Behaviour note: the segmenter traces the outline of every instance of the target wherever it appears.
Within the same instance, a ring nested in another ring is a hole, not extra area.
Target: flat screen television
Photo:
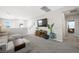
[[[43,18],[45,19],[41,19],[37,20],[37,23],[38,27],[47,27],[47,22],[48,24],[47,19],[48,18]]]

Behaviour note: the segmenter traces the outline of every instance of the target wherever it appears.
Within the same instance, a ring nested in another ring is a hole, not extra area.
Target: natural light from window
[[[73,21],[69,21],[68,23],[68,27],[71,28],[75,28],[75,22]]]

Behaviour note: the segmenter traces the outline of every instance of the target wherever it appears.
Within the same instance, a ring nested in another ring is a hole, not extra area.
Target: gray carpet
[[[31,53],[78,53],[79,52],[79,48],[77,48],[73,46],[66,43],[56,42],[58,41],[52,40],[46,40],[42,38],[31,35],[27,35],[25,38],[31,41],[32,49],[30,52]]]

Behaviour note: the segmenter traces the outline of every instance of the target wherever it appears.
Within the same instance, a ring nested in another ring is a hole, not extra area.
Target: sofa
[[[27,53],[27,52],[30,52],[32,50],[31,43],[28,39],[24,38],[27,35],[27,29],[26,28],[14,28],[14,29],[9,29],[7,35],[5,37],[3,37],[3,39],[1,38],[2,40],[0,41],[5,42],[5,45],[6,46],[3,52],[5,52],[5,53]],[[5,39],[4,41],[3,39]]]

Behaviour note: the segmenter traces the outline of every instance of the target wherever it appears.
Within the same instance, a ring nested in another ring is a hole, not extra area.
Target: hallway
[[[79,48],[79,37],[75,36],[71,34],[69,35],[68,35],[64,38],[64,42],[65,42],[77,48]]]

